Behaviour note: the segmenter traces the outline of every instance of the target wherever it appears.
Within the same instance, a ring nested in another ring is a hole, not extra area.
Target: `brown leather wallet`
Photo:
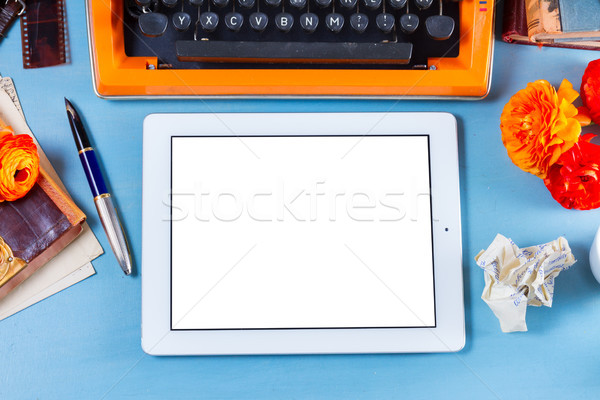
[[[0,41],[5,37],[8,30],[17,17],[23,13],[26,7],[26,6],[23,0],[13,0],[11,1],[9,0],[6,5],[0,8]]]

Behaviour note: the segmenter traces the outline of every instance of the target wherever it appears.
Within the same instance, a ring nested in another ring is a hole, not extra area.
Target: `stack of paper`
[[[102,248],[86,222],[82,233],[74,241],[55,257],[7,295],[7,296],[0,300],[0,321],[94,274],[95,270],[90,262],[103,253]],[[33,135],[26,123],[13,82],[10,78],[4,78],[0,76],[0,118],[13,128],[16,133]],[[54,180],[67,192],[64,186],[36,140],[41,165]]]

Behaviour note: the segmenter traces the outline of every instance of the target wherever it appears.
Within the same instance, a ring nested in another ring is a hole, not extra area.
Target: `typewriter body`
[[[109,98],[202,97],[303,97],[448,98],[481,99],[489,92],[493,49],[494,0],[118,0],[87,0],[88,30],[94,87],[98,96]]]

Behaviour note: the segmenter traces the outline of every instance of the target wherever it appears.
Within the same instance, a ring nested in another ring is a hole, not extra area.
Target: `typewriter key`
[[[338,13],[331,13],[326,16],[325,21],[327,28],[331,31],[335,33],[339,33],[342,29],[345,21],[343,15]]]
[[[388,0],[389,5],[394,8],[397,9],[403,8],[406,5],[407,1],[408,0]]]
[[[292,27],[294,23],[294,19],[292,14],[286,13],[279,13],[275,18],[275,22],[276,26],[280,31],[285,32],[289,32]]]
[[[319,7],[324,8],[331,6],[332,2],[332,0],[315,0],[315,1]]]
[[[430,37],[436,40],[445,40],[449,39],[452,34],[454,30],[455,22],[451,17],[442,15],[436,15],[428,17],[425,23],[427,32]]]
[[[229,4],[229,0],[212,0],[212,3],[216,6],[221,8],[227,6]]]
[[[377,26],[382,32],[387,33],[391,32],[394,27],[395,23],[395,20],[393,15],[388,13],[382,13],[376,16],[376,24]]]
[[[341,6],[347,8],[352,8],[356,7],[357,1],[358,0],[339,0]]]
[[[150,12],[152,13],[144,13],[139,16],[138,20],[138,24],[141,32],[146,36],[151,37],[155,37],[160,36],[164,34],[167,28],[168,22],[168,18],[165,14]]]
[[[433,1],[434,0],[415,0],[415,2],[418,8],[423,10],[428,8],[432,5]]]
[[[317,15],[313,13],[305,13],[300,16],[300,24],[304,31],[308,33],[313,33],[316,29],[318,25],[319,21],[319,19]]]
[[[200,15],[199,21],[201,26],[205,31],[210,32],[214,31],[217,27],[219,22],[219,17],[216,13],[212,12],[205,12]]]
[[[184,12],[178,12],[173,15],[172,20],[173,25],[176,30],[181,32],[186,31],[189,27],[191,23],[191,19],[190,15]]]
[[[411,34],[416,31],[419,25],[419,19],[417,15],[411,13],[407,13],[407,14],[402,15],[400,19],[400,27],[403,32],[407,34]]]
[[[368,8],[371,9],[376,9],[380,7],[382,3],[382,0],[363,0],[364,5]]]
[[[367,15],[362,13],[354,13],[350,18],[350,24],[353,30],[354,30],[359,33],[363,33],[366,29],[368,25],[369,20]]]
[[[263,32],[266,27],[268,23],[268,18],[266,14],[261,12],[256,12],[252,14],[251,14],[249,18],[250,25],[252,29],[258,32]]]
[[[244,18],[241,13],[235,12],[230,12],[232,13],[228,13],[225,17],[225,23],[228,29],[235,32],[239,31],[243,24]]]
[[[305,7],[307,3],[307,0],[289,0],[291,6],[292,6],[296,8],[301,9]]]
[[[255,0],[238,0],[239,5],[244,8],[250,8],[254,7],[255,3]]]
[[[455,24],[454,19],[449,16],[443,14],[443,5],[442,0],[440,0],[439,5],[439,15],[429,16],[426,21],[426,30],[428,35],[432,38],[436,40],[446,40],[450,38],[454,30]]]

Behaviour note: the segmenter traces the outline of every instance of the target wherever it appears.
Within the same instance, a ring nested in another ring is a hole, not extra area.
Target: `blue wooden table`
[[[600,287],[590,272],[587,254],[600,220],[600,211],[568,211],[552,200],[541,180],[520,170],[511,163],[500,140],[499,115],[510,96],[531,81],[543,78],[558,86],[565,77],[578,89],[586,63],[600,55],[595,52],[508,45],[497,40],[491,93],[484,101],[393,101],[245,100],[109,101],[96,98],[92,88],[83,2],[70,1],[67,8],[72,62],[64,66],[32,70],[22,69],[18,26],[14,27],[0,46],[0,75],[13,77],[30,126],[77,203],[83,209],[107,254],[93,262],[98,274],[0,323],[0,399],[186,398],[227,399],[289,398],[368,399],[395,398],[428,399],[599,398],[600,390]],[[195,357],[151,357],[140,348],[141,277],[125,277],[116,263],[100,225],[74,146],[64,110],[64,95],[73,101],[87,121],[122,213],[135,259],[139,266],[141,250],[142,119],[153,112],[444,111],[453,113],[459,122],[464,267],[467,343],[463,351],[453,354],[395,355]],[[553,308],[528,308],[528,333],[503,334],[497,320],[480,298],[484,284],[482,272],[472,258],[500,232],[523,247],[549,241],[561,235],[568,239],[578,262],[557,278]]]

